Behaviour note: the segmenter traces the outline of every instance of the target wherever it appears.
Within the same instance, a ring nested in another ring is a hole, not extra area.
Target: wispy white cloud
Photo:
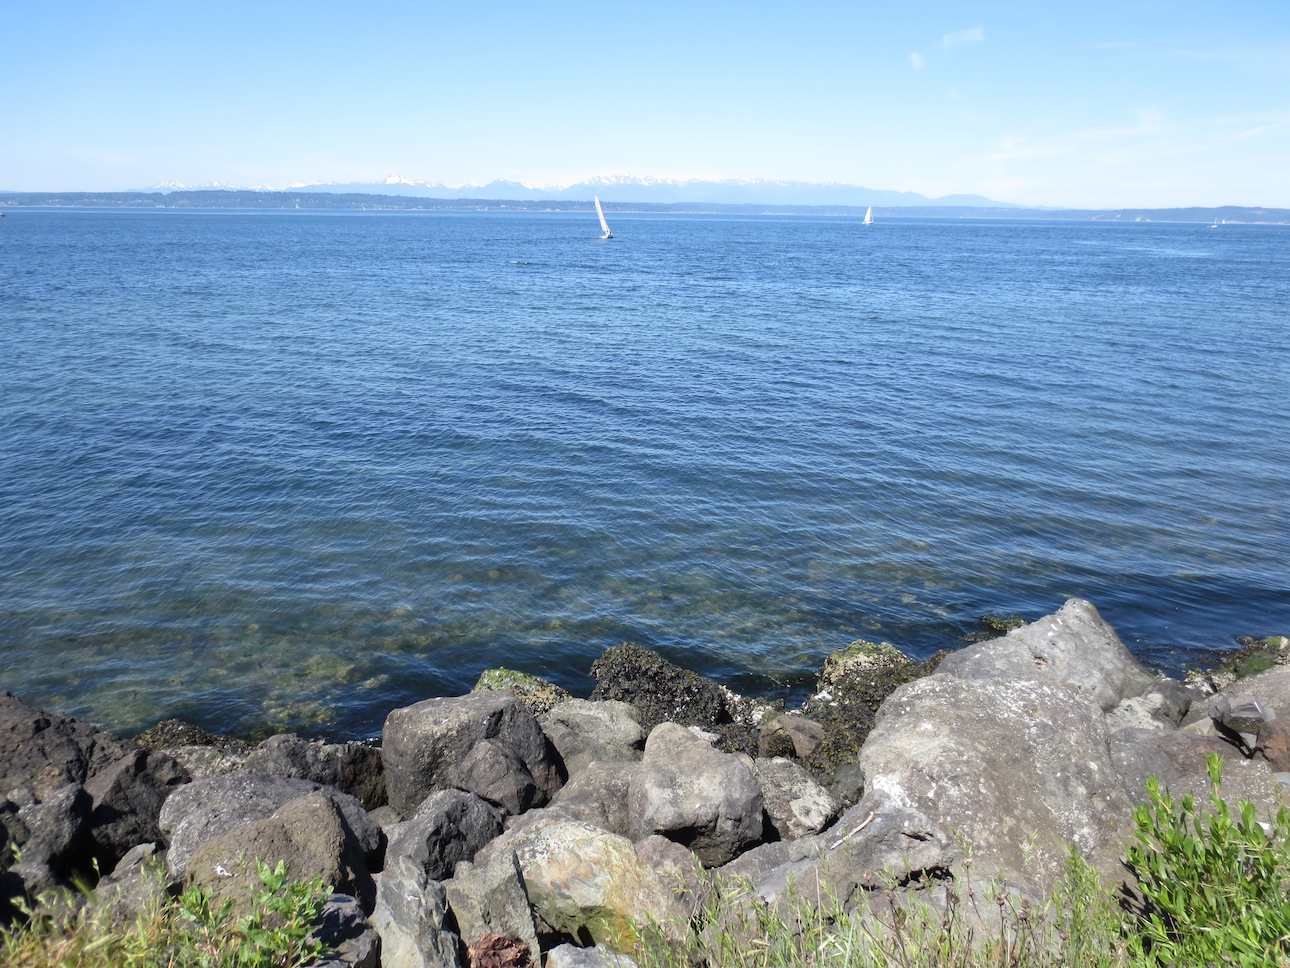
[[[1241,139],[1258,137],[1270,132],[1290,125],[1290,119],[1283,119],[1269,123],[1259,125],[1237,132],[1231,136],[1234,139]]]
[[[968,44],[981,43],[985,40],[983,27],[979,26],[950,33],[943,36],[941,42],[941,48],[946,49]]]
[[[909,56],[911,66],[913,70],[917,71],[923,69],[926,64],[926,58],[920,52],[912,52]]]

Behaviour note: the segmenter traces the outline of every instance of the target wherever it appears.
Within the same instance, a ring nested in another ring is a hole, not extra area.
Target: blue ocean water
[[[1290,336],[1290,231],[1283,227],[890,219],[708,217],[610,214],[615,239],[600,242],[593,214],[16,211],[0,226],[0,685],[29,701],[130,731],[176,715],[222,730],[374,735],[393,706],[467,690],[485,667],[529,670],[586,695],[590,662],[611,644],[633,640],[749,693],[799,698],[825,654],[858,637],[888,640],[918,656],[961,645],[988,612],[1039,618],[1073,595],[1091,599],[1141,659],[1171,672],[1244,634],[1290,633]]]

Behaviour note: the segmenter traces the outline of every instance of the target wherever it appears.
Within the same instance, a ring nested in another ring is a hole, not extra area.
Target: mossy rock
[[[717,684],[699,674],[673,664],[655,652],[632,643],[624,643],[607,649],[591,666],[591,674],[598,682],[591,695],[591,700],[618,700],[628,702],[637,709],[642,729],[647,733],[662,722],[672,722],[717,731],[720,726],[731,721],[725,694]]]
[[[561,702],[572,697],[567,691],[545,679],[515,670],[499,667],[486,670],[481,674],[472,691],[504,690],[510,692],[536,716],[542,715]]]
[[[1001,637],[1014,629],[1022,627],[1029,623],[1022,616],[1015,614],[1001,615],[992,613],[981,617],[977,628],[963,636],[964,640],[972,643],[989,640]]]
[[[169,719],[158,723],[133,738],[133,742],[144,748],[165,751],[192,746],[208,746],[224,752],[246,755],[252,748],[252,744],[242,739],[212,733],[199,726],[180,719]]]
[[[876,643],[864,640],[857,640],[829,655],[824,661],[817,683],[817,691],[824,691],[838,685],[847,685],[859,680],[870,680],[883,677],[912,663],[911,659],[893,645],[886,642]]]
[[[927,660],[912,659],[892,644],[857,640],[826,658],[817,683],[817,692],[804,704],[802,713],[823,726],[824,735],[819,748],[801,764],[819,779],[826,780],[841,766],[854,761],[873,726],[878,708],[896,688],[930,673],[945,653],[941,653]]]
[[[1240,648],[1220,652],[1211,668],[1188,672],[1186,682],[1206,692],[1213,692],[1229,686],[1236,681],[1290,662],[1290,638],[1281,634],[1263,637],[1242,636],[1236,640]]]

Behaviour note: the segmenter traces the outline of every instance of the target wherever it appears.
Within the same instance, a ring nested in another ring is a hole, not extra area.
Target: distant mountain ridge
[[[297,184],[285,189],[252,188],[248,190],[289,191],[299,193],[360,194],[443,199],[505,199],[517,201],[558,201],[589,200],[594,194],[617,204],[687,204],[827,206],[947,207],[952,206],[1003,208],[1022,207],[971,194],[955,194],[933,199],[918,193],[876,189],[852,184],[765,180],[681,180],[624,176],[597,177],[565,186],[530,186],[516,181],[496,180],[484,185],[447,186],[439,183],[411,180],[394,174],[383,182]],[[171,182],[152,189],[161,192],[193,190],[188,186]],[[219,184],[200,188],[229,190],[235,186]]]

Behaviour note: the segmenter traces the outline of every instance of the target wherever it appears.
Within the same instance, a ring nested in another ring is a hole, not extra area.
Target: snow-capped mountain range
[[[1012,207],[1009,203],[996,202],[979,195],[957,194],[932,198],[913,192],[874,189],[852,184],[764,180],[680,180],[622,175],[593,177],[567,186],[534,186],[507,180],[454,186],[391,175],[382,182],[295,184],[281,187],[237,186],[219,183],[191,187],[173,181],[154,187],[161,192],[198,189],[226,189],[390,195],[444,199],[480,199],[526,201],[590,199],[594,194],[614,203],[672,203],[727,204],[885,206],[890,207],[943,206]]]

